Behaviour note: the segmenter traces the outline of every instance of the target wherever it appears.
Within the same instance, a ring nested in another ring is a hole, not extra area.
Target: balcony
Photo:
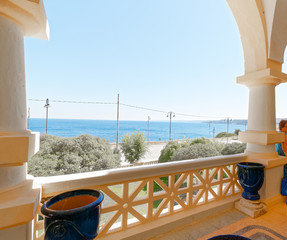
[[[268,0],[249,1],[227,0],[238,26],[243,47],[245,68],[244,75],[237,78],[237,83],[247,86],[249,92],[248,129],[240,135],[240,140],[247,143],[247,149],[245,154],[225,157],[191,160],[130,168],[53,177],[30,179],[26,174],[26,163],[37,150],[39,140],[27,129],[24,48],[24,37],[28,36],[46,39],[50,36],[43,1],[21,0],[1,0],[0,7],[0,53],[0,91],[0,141],[0,239],[13,239],[22,240],[43,239],[43,222],[39,216],[39,196],[42,202],[52,196],[65,191],[82,188],[100,189],[105,195],[102,211],[102,217],[98,239],[206,239],[214,235],[229,233],[237,234],[256,239],[287,239],[284,229],[286,225],[287,209],[283,198],[280,194],[280,186],[283,175],[283,165],[287,163],[287,158],[278,156],[274,144],[285,142],[284,134],[276,132],[275,87],[287,81],[287,74],[281,72],[287,40],[286,28],[287,20],[286,16],[287,6],[285,1],[274,0],[271,5]],[[236,164],[243,161],[251,161],[265,164],[265,180],[260,195],[269,208],[266,214],[254,220],[243,215],[234,209],[234,204],[240,197],[241,190],[237,179]],[[31,222],[35,222],[33,230]],[[222,71],[226,71],[223,65]]]
[[[96,189],[100,190],[104,193],[105,197],[103,201],[99,235],[97,239],[148,239],[156,237],[169,231],[198,221],[212,215],[228,210],[232,210],[234,206],[234,202],[240,199],[241,188],[237,178],[237,169],[236,164],[246,160],[246,154],[240,154],[231,156],[223,156],[204,159],[189,160],[128,168],[51,177],[40,177],[35,179],[36,184],[42,187],[42,201],[62,192],[77,189]],[[43,220],[37,214],[34,220],[35,224],[34,239],[43,239]]]

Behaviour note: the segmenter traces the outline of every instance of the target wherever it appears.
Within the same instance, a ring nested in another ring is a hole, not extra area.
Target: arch
[[[268,58],[275,61],[283,63],[284,59],[284,53],[287,42],[287,20],[286,16],[287,6],[287,0],[262,0],[263,5],[266,19],[266,23],[268,43]]]
[[[243,48],[245,63],[245,73],[255,72],[256,71],[265,69],[267,66],[267,36],[266,31],[264,14],[263,7],[260,0],[253,1],[231,0],[227,0],[228,4],[232,11],[237,23],[239,30],[241,38]]]

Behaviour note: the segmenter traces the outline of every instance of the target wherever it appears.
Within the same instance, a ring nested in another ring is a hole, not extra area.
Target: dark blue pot
[[[238,164],[237,163],[238,169],[238,175],[239,181],[244,191],[242,193],[242,197],[248,200],[259,200],[260,198],[260,194],[259,196],[258,192],[262,186],[264,181],[264,165],[259,163],[247,162],[243,162]]]
[[[207,239],[210,240],[251,240],[250,238],[242,237],[244,236],[234,235],[220,235]]]
[[[281,193],[283,196],[287,196],[287,177],[284,177],[281,184]]]
[[[45,240],[92,240],[97,236],[98,232],[101,204],[104,197],[100,191],[92,190],[76,190],[74,191],[66,192],[58,195],[50,199],[43,204],[41,211],[44,216]]]

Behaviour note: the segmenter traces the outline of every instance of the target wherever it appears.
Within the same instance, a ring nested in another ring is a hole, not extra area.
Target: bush
[[[143,133],[137,132],[135,132],[131,134],[130,133],[126,134],[122,137],[122,140],[120,146],[121,146],[121,150],[125,157],[125,159],[131,163],[135,163],[134,162],[139,160],[140,158],[144,156],[148,149],[146,143],[146,139]]]
[[[240,143],[234,142],[236,143],[226,144],[225,147],[222,149],[221,154],[224,155],[230,155],[235,154],[242,153],[244,152],[246,148],[246,144],[244,143]]]
[[[64,138],[47,135],[41,135],[40,142],[40,149],[38,153],[34,155],[28,163],[28,173],[37,176],[50,176],[84,172],[108,169],[115,168],[120,166],[120,154],[114,153],[108,141],[97,137],[93,137],[89,135],[82,135],[72,138]]]
[[[220,152],[223,147],[222,148],[222,144],[214,143],[213,143],[208,139],[204,137],[201,138],[191,139],[184,140],[186,141],[178,142],[174,141],[168,142],[166,146],[161,150],[161,153],[159,159],[159,163],[161,163],[171,161],[172,157],[176,151],[183,148],[187,148],[193,145],[200,144],[213,144],[216,148],[220,149],[217,151]]]
[[[233,133],[222,132],[218,133],[215,137],[216,138],[231,137],[236,135]]]
[[[212,142],[212,145],[216,148],[219,153],[221,153],[221,152],[226,145],[225,143],[219,142]]]
[[[238,136],[239,135],[239,131],[240,132],[242,131],[239,129],[235,129],[234,132],[234,134]]]
[[[204,137],[200,138],[197,138],[192,140],[190,145],[199,144],[199,143],[203,144],[207,144],[212,142],[208,139]]]
[[[216,156],[220,155],[220,154],[214,145],[210,143],[206,144],[199,143],[197,144],[191,145],[191,146],[178,149],[171,158],[171,161],[175,161],[191,159],[202,158]]]
[[[208,139],[203,137],[201,138],[192,139],[188,139],[186,140],[181,142],[173,141],[168,142],[166,146],[161,150],[161,153],[159,159],[159,163],[161,163],[171,161],[171,158],[177,150],[183,148],[188,147],[195,144],[208,144],[212,142]]]
[[[165,147],[161,150],[161,153],[159,157],[159,163],[167,162],[171,160],[171,158],[176,150],[181,147],[181,144],[175,141],[171,141],[167,143]]]

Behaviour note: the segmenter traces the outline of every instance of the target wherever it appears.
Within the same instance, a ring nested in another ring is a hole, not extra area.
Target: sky
[[[236,83],[236,77],[244,74],[244,58],[239,32],[234,18],[226,0],[147,0],[143,1],[125,0],[111,0],[101,1],[97,0],[73,1],[64,0],[58,1],[44,1],[50,28],[50,40],[46,41],[32,38],[25,38],[25,55],[27,99],[43,99],[49,98],[51,106],[49,113],[49,118],[84,119],[100,119],[115,120],[117,111],[117,94],[120,94],[120,103],[135,106],[159,110],[159,112],[141,109],[120,105],[120,120],[146,121],[149,115],[152,120],[163,121],[168,120],[166,112],[175,112],[174,120],[193,120],[222,119],[228,117],[235,119],[246,119],[248,114],[248,88]],[[277,117],[286,117],[286,108],[283,104],[286,100],[287,84],[282,84],[276,88]],[[45,118],[44,102],[27,100],[27,105],[30,109],[31,118]],[[58,101],[95,102],[106,102],[111,104],[62,103]]]

